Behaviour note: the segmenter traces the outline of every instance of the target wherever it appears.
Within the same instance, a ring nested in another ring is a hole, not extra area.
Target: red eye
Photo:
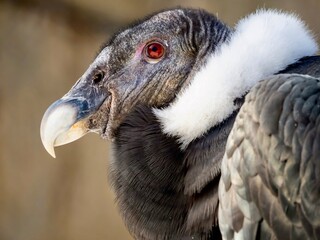
[[[148,59],[146,60],[150,60],[152,61],[156,60],[160,60],[163,56],[165,52],[165,48],[164,47],[161,43],[157,42],[151,42],[145,46],[145,54]]]

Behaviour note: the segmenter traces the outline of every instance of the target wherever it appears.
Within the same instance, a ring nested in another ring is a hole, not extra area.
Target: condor
[[[212,15],[202,10],[184,9],[175,9],[161,12],[153,15],[119,33],[103,46],[99,54],[83,75],[67,94],[50,106],[44,115],[41,125],[41,139],[47,151],[54,157],[54,147],[74,141],[89,132],[99,133],[103,138],[112,141],[114,155],[110,169],[110,177],[122,216],[132,236],[137,239],[318,239],[320,234],[320,80],[320,57],[315,56],[318,48],[312,35],[303,22],[294,15],[272,10],[260,10],[244,18],[232,29]]]

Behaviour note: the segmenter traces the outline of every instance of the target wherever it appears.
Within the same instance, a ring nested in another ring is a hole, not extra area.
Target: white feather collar
[[[182,148],[186,147],[192,140],[204,134],[207,130],[226,119],[237,108],[234,104],[235,99],[242,96],[254,86],[259,81],[268,76],[276,73],[304,56],[314,55],[317,51],[317,44],[311,33],[302,21],[295,15],[273,10],[258,10],[257,12],[250,15],[239,21],[233,34],[229,42],[225,43],[210,57],[206,64],[195,76],[191,83],[184,91],[180,92],[174,102],[165,109],[154,109],[154,112],[161,123],[163,132],[169,135],[178,137]]]

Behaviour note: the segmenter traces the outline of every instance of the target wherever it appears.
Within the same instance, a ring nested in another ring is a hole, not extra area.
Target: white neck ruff
[[[259,81],[282,70],[302,57],[313,55],[317,52],[317,44],[311,33],[302,21],[295,15],[273,10],[258,10],[257,12],[250,15],[239,21],[231,38],[228,42],[222,44],[221,48],[210,56],[207,62],[195,76],[188,87],[183,91],[179,93],[175,100],[166,108],[162,109],[154,109],[154,112],[161,123],[163,132],[171,136],[177,136],[181,145],[181,149],[185,147],[194,139],[204,134],[207,130],[228,118],[237,107],[233,104],[235,99],[241,97],[255,85]]]

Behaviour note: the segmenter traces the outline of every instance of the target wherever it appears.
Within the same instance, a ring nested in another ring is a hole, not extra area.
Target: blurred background
[[[57,159],[52,159],[42,146],[39,135],[40,121],[45,110],[52,102],[64,95],[85,70],[97,52],[101,43],[120,27],[155,11],[180,5],[197,8],[203,8],[215,14],[230,25],[234,25],[240,18],[260,7],[281,9],[297,13],[304,19],[316,35],[319,43],[320,25],[320,0],[272,0],[268,1],[230,0],[225,1],[217,0],[186,1],[178,0],[138,0],[134,1],[114,0],[29,0],[25,1],[0,1],[0,213],[0,240],[91,240],[131,239],[124,226],[117,212],[113,194],[107,182],[107,176],[109,152],[109,144],[98,136],[91,134],[72,144],[56,149]]]

